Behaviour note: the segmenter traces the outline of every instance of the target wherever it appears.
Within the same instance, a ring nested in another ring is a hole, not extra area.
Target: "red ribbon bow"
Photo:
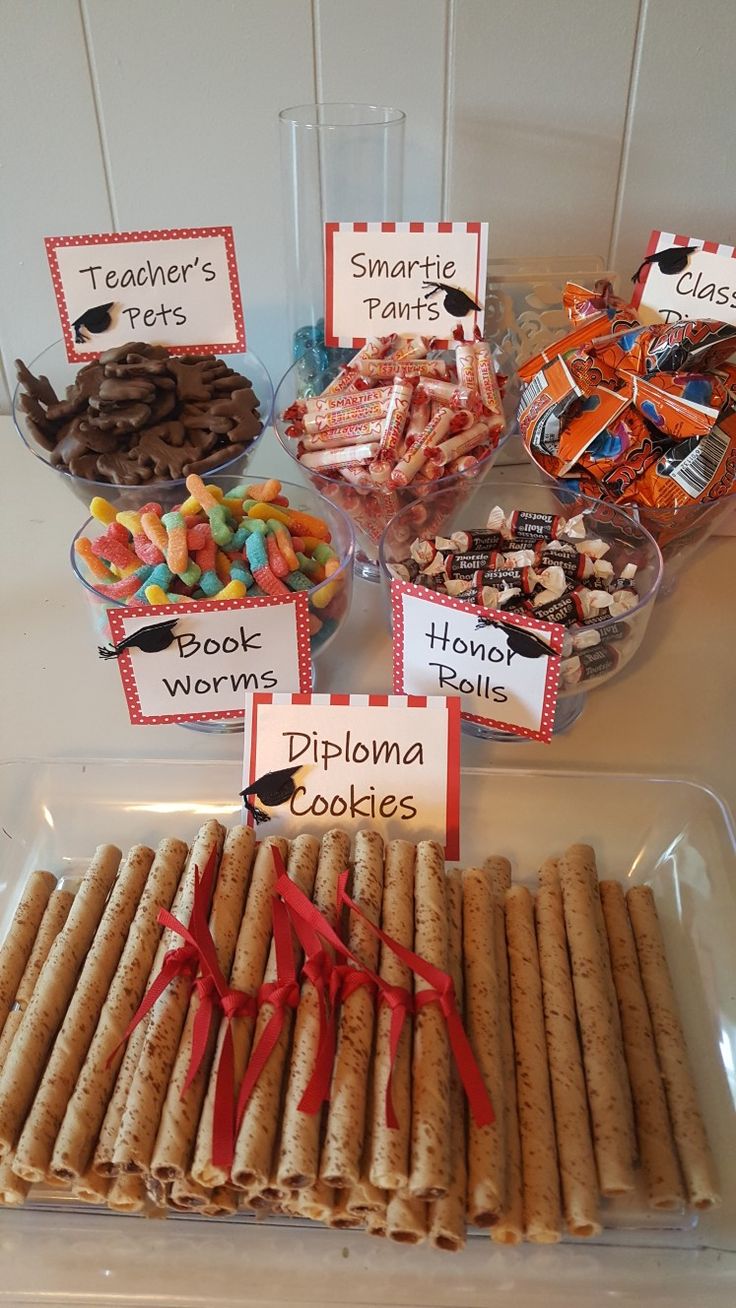
[[[316,986],[320,996],[322,1026],[318,1051],[312,1076],[299,1105],[302,1112],[314,1113],[329,1098],[331,1075],[334,1058],[334,1013],[338,997],[346,998],[362,985],[368,985],[378,992],[381,1001],[389,1004],[393,1009],[389,1043],[390,1063],[386,1089],[386,1122],[392,1129],[398,1126],[392,1098],[394,1064],[404,1023],[412,1008],[413,996],[405,988],[388,986],[377,974],[365,967],[310,900],[284,875],[278,877],[276,888],[290,911],[294,927],[307,952],[311,947],[313,957],[324,953],[319,942],[319,936],[332,946],[336,953],[349,960],[354,966],[332,964],[329,992],[331,1006],[327,1010],[324,989],[320,989],[319,969],[316,969]],[[381,933],[352,901],[348,901],[344,891],[350,872],[344,871],[338,879],[338,903],[349,902],[355,911],[380,937]],[[305,963],[305,976],[309,974]]]
[[[167,952],[161,970],[142,1000],[117,1048],[124,1044],[140,1021],[145,1017],[172,980],[179,976],[188,976],[198,995],[199,1003],[193,1024],[191,1056],[182,1090],[182,1097],[188,1092],[206,1054],[213,1022],[220,1009],[227,1023],[216,1074],[213,1122],[213,1162],[229,1169],[234,1150],[235,1106],[234,1081],[234,1056],[231,1021],[241,1015],[256,1015],[255,997],[230,988],[221,971],[207,919],[217,871],[217,847],[213,847],[201,876],[195,866],[193,904],[188,925],[184,925],[167,910],[160,909],[156,920],[184,940],[184,945]]]
[[[213,846],[201,877],[195,865],[194,872],[194,899],[188,927],[184,926],[165,909],[158,910],[157,921],[183,938],[185,942],[183,946],[167,951],[160,971],[143,998],[119,1042],[106,1061],[108,1067],[121,1047],[125,1044],[136,1027],[150,1011],[171,982],[178,976],[188,976],[192,985],[200,968],[201,953],[198,941],[191,929],[200,917],[206,914],[212,894],[217,870],[217,847]]]
[[[373,924],[346,892],[347,873],[342,873],[338,887],[338,902],[346,904],[388,948],[417,975],[427,982],[428,989],[416,992],[413,1005],[417,1010],[429,1003],[437,1003],[446,1021],[449,1040],[457,1068],[474,1120],[478,1126],[490,1125],[495,1119],[492,1102],[474,1055],[457,1008],[452,977],[391,937]],[[392,1046],[392,1066],[401,1032],[400,1028]],[[395,1007],[392,1016],[392,1029],[396,1012]],[[406,1013],[400,1019],[402,1027]]]
[[[257,1082],[277,1043],[283,1027],[287,1009],[295,1009],[299,1003],[300,989],[297,981],[295,960],[289,918],[285,907],[280,899],[273,897],[273,936],[276,958],[277,980],[262,984],[258,996],[258,1007],[268,1004],[274,1009],[251,1055],[239,1092],[236,1114],[236,1133],[240,1128],[247,1105]],[[274,847],[274,858],[280,857]]]

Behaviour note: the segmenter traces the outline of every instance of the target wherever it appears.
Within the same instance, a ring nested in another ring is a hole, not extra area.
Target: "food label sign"
[[[283,598],[260,597],[155,606],[132,606],[110,609],[107,614],[114,646],[100,651],[103,657],[117,659],[131,722],[146,725],[242,718],[245,693],[266,690],[310,691],[311,683],[311,660],[307,598],[302,592]]]
[[[428,594],[424,588],[396,580],[392,584],[393,654],[393,689],[400,693],[444,695],[461,698],[462,719],[545,742],[551,740],[560,676],[560,654],[564,632],[562,625],[539,621],[527,615],[487,609],[438,594]]]
[[[377,829],[385,839],[437,839],[445,848],[446,858],[459,858],[460,702],[439,697],[329,694],[296,695],[256,694],[246,697],[243,786],[245,822],[257,825],[259,834],[292,838],[301,832],[320,833],[340,824]]]
[[[736,326],[736,251],[733,246],[654,230],[651,235],[632,301],[644,323],[672,322],[684,319],[711,319]]]
[[[368,338],[392,334],[432,336],[438,346],[449,344],[458,325],[468,339],[476,329],[483,332],[487,261],[488,225],[480,222],[389,222],[377,223],[325,223],[325,337],[327,345],[359,348]]]
[[[246,339],[232,227],[212,227],[129,232],[46,238],[45,243],[69,361],[82,363],[97,358],[101,352],[133,340],[166,345],[172,353],[183,355],[203,352],[236,353],[246,350]]]

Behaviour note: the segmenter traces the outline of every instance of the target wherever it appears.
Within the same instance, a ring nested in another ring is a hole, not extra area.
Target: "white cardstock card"
[[[118,665],[132,723],[146,725],[242,718],[244,694],[261,690],[309,691],[311,684],[311,658],[307,599],[304,592],[281,598],[259,597],[155,606],[122,606],[107,611],[113,643],[130,642],[118,654]],[[149,631],[154,627],[162,627],[161,639]]]
[[[393,689],[399,693],[456,696],[461,698],[463,719],[545,742],[551,740],[560,676],[560,652],[565,629],[560,625],[539,621],[527,615],[494,611],[437,594],[428,594],[424,588],[396,580],[392,582],[393,655]]]
[[[303,831],[318,834],[344,823],[377,829],[385,839],[437,839],[445,848],[446,858],[459,858],[460,723],[459,702],[439,697],[334,694],[296,695],[254,693],[246,699],[243,782],[246,823],[257,823],[259,833],[292,838]]]
[[[325,339],[328,346],[361,347],[368,338],[396,333],[406,335],[419,334],[432,337],[439,346],[449,344],[458,325],[468,339],[476,329],[483,332],[487,266],[488,224],[479,222],[325,223]]]
[[[98,357],[100,353],[133,340],[166,345],[174,354],[243,352],[247,348],[232,226],[114,233],[46,238],[45,243],[69,361],[85,362]]]
[[[646,254],[647,259],[677,247],[697,247],[682,259],[686,265],[673,272],[666,272],[667,260],[662,268],[656,259],[645,265],[635,288],[632,301],[644,323],[671,322],[683,319],[710,319],[736,326],[736,250],[731,246],[654,230],[651,235]]]

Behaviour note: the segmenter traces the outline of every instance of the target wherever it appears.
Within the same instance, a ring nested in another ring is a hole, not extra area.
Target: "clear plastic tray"
[[[497,851],[511,858],[517,880],[532,879],[541,860],[576,839],[594,843],[603,875],[654,886],[708,1131],[721,1171],[723,1206],[697,1220],[688,1215],[653,1215],[634,1205],[609,1209],[601,1242],[505,1251],[478,1235],[458,1259],[390,1246],[359,1234],[331,1232],[291,1222],[220,1221],[176,1216],[161,1223],[117,1216],[66,1201],[53,1191],[22,1210],[0,1210],[0,1304],[36,1302],[207,1305],[282,1303],[481,1304],[474,1277],[492,1277],[499,1290],[526,1287],[532,1302],[538,1291],[551,1304],[549,1278],[589,1279],[606,1267],[631,1275],[633,1249],[641,1266],[664,1248],[672,1270],[685,1251],[702,1251],[684,1263],[672,1295],[684,1293],[693,1266],[723,1276],[722,1252],[712,1258],[703,1251],[736,1251],[736,1024],[732,956],[736,927],[735,838],[729,815],[715,794],[691,782],[629,775],[510,769],[463,769],[460,855],[466,865]],[[35,867],[46,867],[60,876],[77,876],[97,842],[155,842],[166,833],[189,839],[207,816],[238,820],[240,771],[236,761],[203,763],[118,760],[0,763],[0,939],[5,932],[25,877]],[[432,1275],[432,1299],[426,1292],[426,1276]]]

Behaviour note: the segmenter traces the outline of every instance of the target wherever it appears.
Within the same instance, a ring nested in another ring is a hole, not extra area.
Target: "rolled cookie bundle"
[[[638,1191],[654,1209],[717,1204],[718,1185],[687,1057],[651,890],[598,879],[593,849],[576,844],[541,866],[537,894],[512,881],[509,861],[493,854],[482,867],[448,870],[436,842],[383,841],[376,831],[266,840],[256,849],[252,830],[209,821],[198,831],[190,851],[181,840],[166,839],[153,849],[100,846],[74,898],[47,876],[30,880],[0,958],[0,975],[14,996],[0,1041],[0,1203],[18,1206],[36,1181],[68,1186],[74,1199],[120,1212],[196,1212],[209,1217],[267,1211],[453,1252],[463,1249],[467,1227],[481,1226],[498,1242],[555,1243],[565,1234],[588,1239],[601,1231],[600,1198]],[[230,1154],[215,1147],[232,1112]],[[479,1083],[493,1111],[490,1117],[476,1113]],[[158,913],[169,906],[183,936]],[[468,1043],[458,1043],[458,1020]]]

